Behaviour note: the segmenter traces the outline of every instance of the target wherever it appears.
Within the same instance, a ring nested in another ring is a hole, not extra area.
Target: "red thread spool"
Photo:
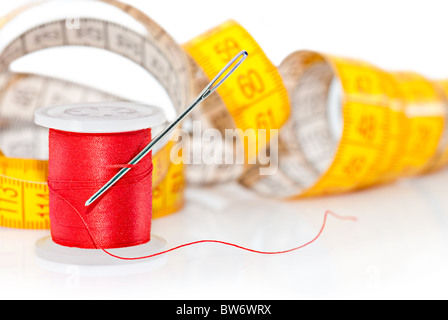
[[[68,132],[50,129],[49,136],[49,173],[51,234],[54,242],[63,246],[94,249],[98,247],[107,248],[117,248],[128,247],[143,244],[150,241],[151,220],[152,212],[152,185],[151,181],[152,163],[151,154],[146,157],[101,198],[98,202],[86,208],[84,204],[86,200],[106,183],[117,171],[117,167],[127,163],[151,141],[151,128],[132,132],[91,134]]]
[[[84,202],[109,180],[118,170],[124,166],[151,141],[151,128],[162,125],[165,120],[163,112],[158,108],[146,105],[126,103],[94,103],[42,108],[35,112],[35,123],[50,128],[49,137],[49,174],[51,237],[53,245],[71,248],[93,249],[102,248],[108,249],[133,247],[148,243],[151,239],[152,191],[152,160],[150,154],[130,170],[122,179],[91,206],[85,207]]]

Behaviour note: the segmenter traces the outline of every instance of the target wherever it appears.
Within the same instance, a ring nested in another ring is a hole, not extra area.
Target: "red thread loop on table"
[[[49,175],[51,235],[54,242],[67,247],[90,248],[101,248],[106,249],[128,247],[146,243],[150,241],[152,210],[152,158],[150,153],[112,188],[107,192],[95,203],[85,208],[84,202],[112,177],[123,164],[127,163],[151,141],[151,129],[120,133],[100,134],[72,133],[51,129],[49,135]]]

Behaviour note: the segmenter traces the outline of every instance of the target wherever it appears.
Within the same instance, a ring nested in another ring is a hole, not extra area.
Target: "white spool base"
[[[49,262],[67,265],[88,266],[92,267],[99,266],[115,266],[137,264],[148,262],[152,262],[161,256],[157,256],[149,259],[127,260],[119,259],[111,256],[99,249],[86,249],[66,247],[57,244],[53,242],[50,236],[37,240],[35,247],[35,252],[38,257]],[[118,256],[127,258],[148,256],[162,251],[166,244],[164,239],[155,235],[151,235],[151,241],[145,244],[131,247],[114,249],[106,249],[110,253]]]

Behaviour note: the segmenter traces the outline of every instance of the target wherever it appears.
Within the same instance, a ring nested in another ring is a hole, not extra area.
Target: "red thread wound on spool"
[[[68,247],[91,248],[120,248],[133,246],[150,242],[152,207],[152,158],[150,153],[98,201],[90,206],[84,207],[85,201],[115,174],[119,168],[127,163],[151,141],[151,129],[146,129],[137,131],[120,133],[103,133],[97,134],[68,132],[50,129],[49,140],[49,173],[51,236],[55,243]]]

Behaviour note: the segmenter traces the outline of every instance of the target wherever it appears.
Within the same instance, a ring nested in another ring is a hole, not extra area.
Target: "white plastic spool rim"
[[[35,123],[41,126],[49,128],[68,132],[87,133],[109,133],[128,132],[157,127],[166,122],[166,118],[162,109],[154,106],[129,102],[99,102],[97,103],[84,103],[54,106],[39,108],[34,112],[34,119]]]

